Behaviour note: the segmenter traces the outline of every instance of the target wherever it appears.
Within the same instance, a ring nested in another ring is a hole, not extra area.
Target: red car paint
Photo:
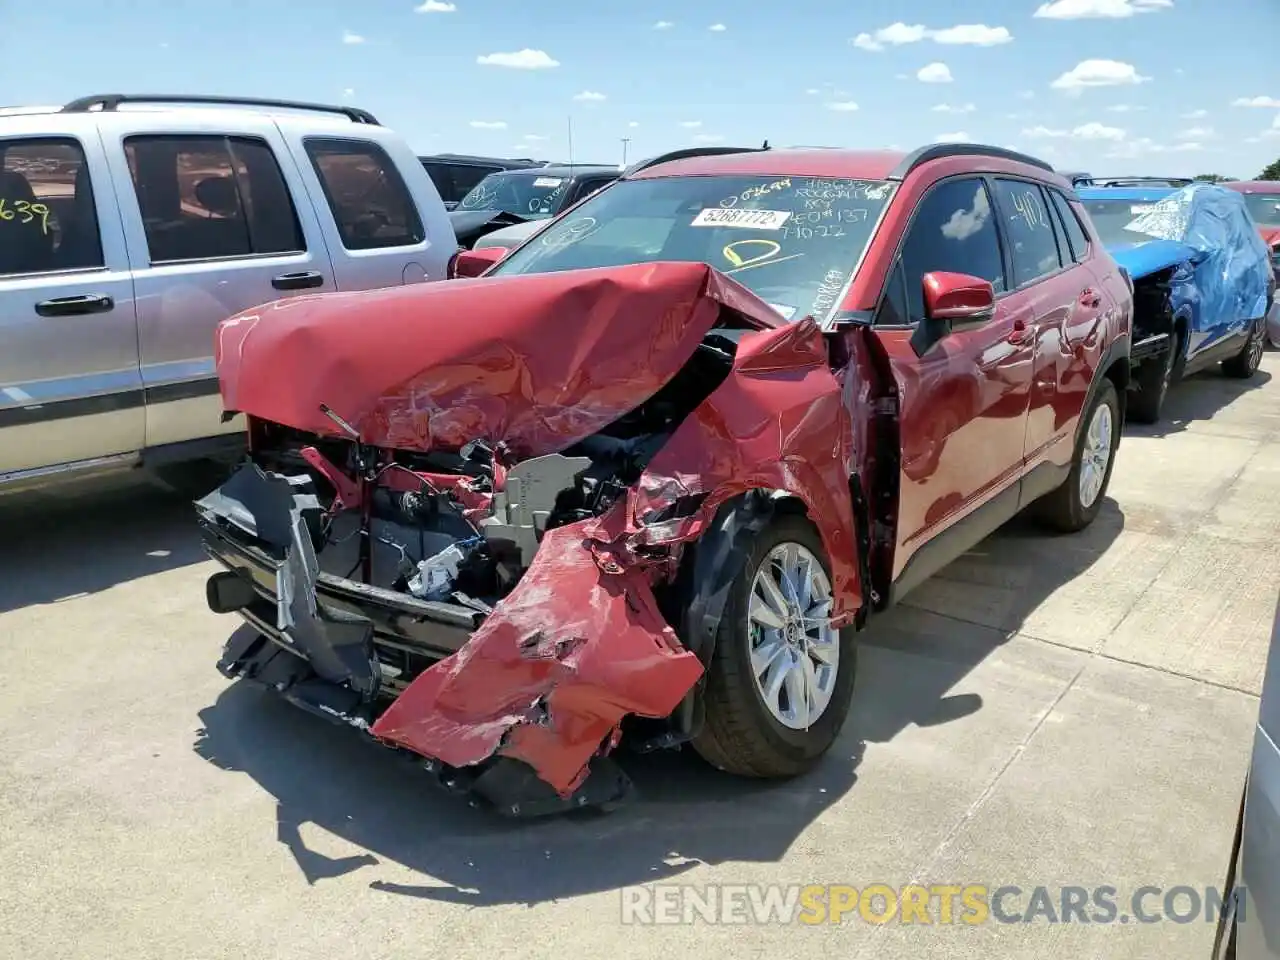
[[[643,402],[678,371],[719,316],[721,303],[735,307],[746,323],[764,329],[782,324],[780,317],[738,284],[700,263],[639,265],[618,269],[449,282],[279,301],[227,320],[219,329],[215,351],[224,408],[321,435],[343,436],[339,427],[320,411],[324,404],[357,429],[368,445],[411,450],[457,449],[479,436],[505,444],[513,458],[522,459],[557,451],[595,432]]]
[[[696,540],[719,503],[750,489],[778,490],[798,498],[821,534],[831,564],[840,622],[850,621],[875,596],[883,603],[917,554],[1041,465],[1068,465],[1086,397],[1114,346],[1127,340],[1132,307],[1128,287],[1094,235],[1087,259],[995,299],[993,319],[978,328],[955,333],[917,357],[909,330],[856,326],[824,333],[809,319],[788,325],[749,291],[704,264],[658,263],[596,270],[468,280],[374,292],[295,299],[231,319],[220,332],[216,357],[226,408],[325,436],[342,433],[319,409],[325,403],[375,446],[406,449],[455,448],[480,437],[505,444],[509,461],[565,449],[640,404],[675,375],[725,308],[752,331],[741,338],[729,377],[683,422],[632,489],[603,516],[549,531],[523,578],[458,652],[422,672],[373,726],[374,735],[456,767],[500,754],[523,760],[564,797],[580,784],[592,755],[613,748],[624,715],[667,716],[695,684],[703,669],[657,610],[651,585],[669,576],[680,545]],[[1070,188],[1061,178],[1006,158],[952,156],[926,162],[905,177],[840,305],[845,311],[874,311],[912,212],[929,189],[945,177],[1004,174]],[[727,174],[884,178],[902,156],[838,151],[771,151],[684,160],[645,169],[639,177]],[[857,480],[877,505],[870,557],[861,558],[850,487]],[[646,525],[650,512],[690,495],[705,495],[695,512],[672,523]],[[873,452],[888,444],[898,453],[887,461]]]

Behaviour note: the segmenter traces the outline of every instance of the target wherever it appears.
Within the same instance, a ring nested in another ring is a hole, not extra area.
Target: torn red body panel
[[[564,797],[572,793],[586,775],[588,763],[624,716],[667,717],[703,672],[699,659],[683,648],[658,610],[649,584],[638,569],[611,575],[599,569],[586,545],[586,522],[548,531],[529,570],[461,650],[422,673],[371,728],[376,736],[456,767],[474,764],[498,753],[524,761]]]
[[[354,427],[366,444],[404,450],[457,449],[478,438],[505,445],[516,459],[551,453],[592,434],[643,402],[674,376],[727,305],[752,325],[764,329],[783,323],[776,313],[739,285],[704,264],[663,262],[605,269],[455,281],[279,301],[225,320],[218,331],[215,354],[224,408],[320,435],[342,435],[321,409],[326,405]]]

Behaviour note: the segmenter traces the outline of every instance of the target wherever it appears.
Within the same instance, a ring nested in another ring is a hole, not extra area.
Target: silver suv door
[[[308,196],[276,126],[269,117],[227,110],[175,110],[160,112],[125,111],[101,115],[104,145],[121,191],[121,209],[137,291],[141,371],[146,391],[146,446],[150,448],[210,438],[244,430],[242,417],[224,423],[213,357],[216,325],[231,315],[279,298],[334,289],[332,270],[321,231],[309,203],[295,201]]]
[[[134,294],[113,186],[93,118],[48,114],[0,119],[0,345],[0,487],[67,463],[132,457],[143,445],[143,394],[139,368]]]

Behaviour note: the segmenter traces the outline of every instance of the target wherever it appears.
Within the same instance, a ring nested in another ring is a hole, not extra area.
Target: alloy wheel
[[[1079,477],[1079,493],[1081,506],[1087,509],[1091,507],[1101,492],[1112,452],[1113,430],[1113,415],[1110,405],[1101,402],[1095,409],[1088,426],[1082,447]]]

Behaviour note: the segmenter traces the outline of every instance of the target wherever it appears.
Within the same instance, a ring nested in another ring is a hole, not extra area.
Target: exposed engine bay
[[[683,368],[650,399],[595,434],[559,452],[504,465],[502,451],[476,440],[456,451],[408,452],[363,448],[354,439],[324,438],[260,420],[251,421],[251,457],[260,470],[290,478],[295,487],[314,493],[321,513],[312,535],[318,572],[455,610],[463,621],[477,625],[519,583],[548,531],[605,514],[638,478],[686,416],[707,398],[729,373],[741,330],[715,328]],[[392,640],[379,631],[372,637],[381,673],[380,693],[397,696],[421,671],[465,642],[465,635],[435,634],[420,645],[404,634]],[[378,477],[358,503],[352,490],[360,475]]]

